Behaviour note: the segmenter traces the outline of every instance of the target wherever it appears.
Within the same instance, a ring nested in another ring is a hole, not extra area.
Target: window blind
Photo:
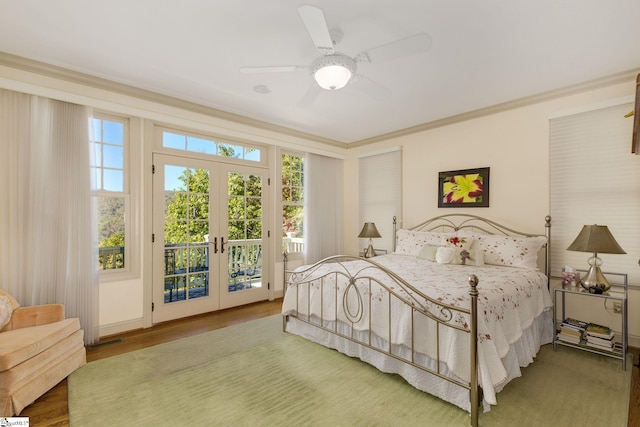
[[[551,274],[559,277],[564,264],[581,269],[588,269],[587,259],[593,254],[565,250],[576,237],[584,225],[591,224],[606,225],[620,245],[628,253],[624,255],[608,254],[597,254],[603,260],[602,271],[629,274],[629,285],[640,285],[640,269],[638,265],[640,250],[640,158],[630,153],[629,146],[632,136],[632,121],[623,117],[634,104],[624,104],[562,117],[550,119],[550,213],[552,217],[551,242]]]
[[[401,152],[399,148],[393,151],[359,158],[359,215],[360,223],[358,233],[365,222],[374,222],[382,237],[373,240],[373,244],[376,249],[384,249],[391,253],[393,246],[393,219],[395,215],[400,222],[401,216],[401,196],[402,192],[401,179]],[[361,239],[360,246],[362,251],[368,244],[368,240]]]

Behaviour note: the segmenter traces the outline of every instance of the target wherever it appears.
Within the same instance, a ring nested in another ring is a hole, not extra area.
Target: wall
[[[248,124],[232,122],[182,108],[78,83],[69,78],[56,78],[4,65],[0,62],[0,87],[77,103],[139,117],[146,122],[157,121],[295,150],[303,150],[344,158],[345,254],[359,254],[358,181],[358,154],[382,151],[390,147],[401,146],[403,155],[403,225],[409,227],[428,217],[453,210],[437,208],[437,173],[441,171],[491,166],[491,199],[489,208],[467,209],[463,211],[490,217],[510,227],[540,233],[544,232],[544,216],[549,212],[548,179],[548,117],[563,111],[586,108],[591,105],[622,97],[631,97],[635,92],[635,82],[631,77],[628,81],[612,83],[602,87],[578,90],[563,96],[521,105],[432,128],[361,145],[347,150],[295,135],[255,128]],[[143,252],[140,278],[125,281],[104,283],[100,290],[100,323],[102,335],[149,325],[149,298],[150,262],[144,254],[150,253],[148,239],[141,238],[149,232],[143,227],[140,238]],[[632,343],[640,348],[640,286],[630,291],[629,320]],[[277,297],[281,292],[282,264],[278,262],[274,269]],[[150,163],[151,147],[140,147],[143,170]],[[143,205],[149,205],[150,184],[147,179],[142,188]],[[143,207],[141,222],[149,223],[150,210]]]
[[[621,98],[629,101],[635,91],[635,80],[626,81],[510,109],[386,140],[349,150],[349,157],[345,163],[345,248],[348,253],[357,253],[359,228],[357,186],[358,168],[358,153],[381,150],[385,147],[401,146],[403,154],[403,226],[410,227],[429,217],[457,211],[437,207],[437,172],[490,166],[490,207],[457,210],[462,212],[486,216],[512,228],[533,233],[544,233],[544,219],[549,211],[549,116],[590,108]],[[629,313],[630,343],[640,347],[640,287],[630,290]],[[569,307],[576,310],[575,317],[588,319],[593,306],[579,305]],[[619,315],[605,314],[593,320],[615,324],[619,319]]]

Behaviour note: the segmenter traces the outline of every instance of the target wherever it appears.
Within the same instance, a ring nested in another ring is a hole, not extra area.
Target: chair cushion
[[[0,333],[0,372],[9,369],[25,361],[42,352],[80,329],[79,318],[69,318],[57,322],[25,328],[12,330]]]

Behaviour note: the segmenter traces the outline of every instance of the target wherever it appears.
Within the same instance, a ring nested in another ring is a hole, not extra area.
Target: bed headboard
[[[550,272],[550,249],[551,227],[551,217],[547,215],[545,218],[545,234],[540,234],[530,233],[512,229],[496,222],[480,216],[469,214],[445,214],[431,218],[407,230],[416,231],[455,232],[462,230],[474,231],[485,234],[512,236],[521,237],[529,237],[542,236],[546,237],[546,244],[543,246],[541,259],[542,263],[542,269],[545,273],[549,284]],[[393,216],[393,250],[395,253],[397,240],[397,218]]]

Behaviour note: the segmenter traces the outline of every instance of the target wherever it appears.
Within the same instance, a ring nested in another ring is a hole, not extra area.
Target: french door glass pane
[[[205,169],[188,168],[179,166],[165,165],[165,180],[164,191],[165,197],[164,220],[165,270],[165,288],[164,303],[170,303],[209,296],[209,247],[208,243],[209,231],[209,171]]]
[[[228,185],[228,220],[227,224],[229,240],[228,262],[229,270],[229,280],[228,289],[230,293],[263,286],[262,284],[262,177],[255,175],[229,172],[227,177]]]

